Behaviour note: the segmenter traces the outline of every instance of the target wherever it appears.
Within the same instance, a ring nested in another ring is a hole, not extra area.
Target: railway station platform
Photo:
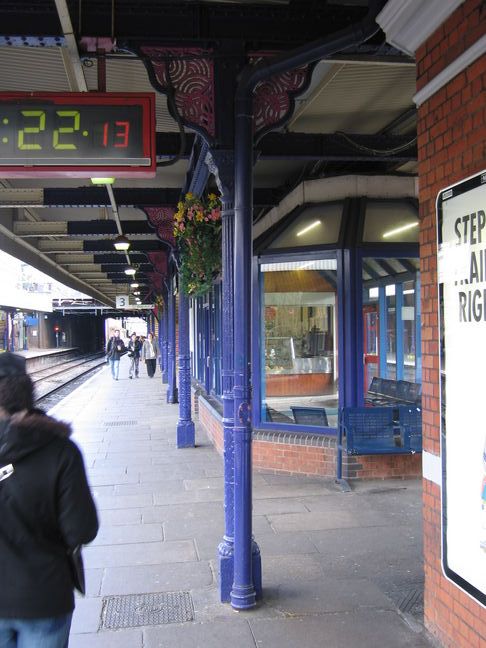
[[[179,406],[166,404],[166,386],[161,384],[159,372],[150,380],[141,366],[141,378],[128,380],[128,359],[121,359],[119,382],[113,381],[106,367],[51,410],[53,416],[73,423],[75,441],[82,448],[100,515],[101,527],[96,541],[84,550],[88,588],[87,597],[77,599],[70,644],[71,648],[166,648],[217,648],[230,645],[236,648],[312,647],[341,648],[424,648],[433,644],[422,625],[423,578],[420,480],[367,481],[354,485],[351,492],[343,492],[330,480],[258,472],[254,474],[253,531],[262,553],[263,601],[250,612],[236,612],[228,605],[219,602],[217,580],[217,546],[223,535],[223,469],[222,460],[196,424],[196,448],[177,449],[174,441]],[[168,607],[162,607],[159,594],[167,594]],[[177,622],[166,623],[169,613]]]

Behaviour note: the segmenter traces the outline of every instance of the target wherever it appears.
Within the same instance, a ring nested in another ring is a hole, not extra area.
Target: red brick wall
[[[481,171],[485,164],[486,103],[485,99],[486,59],[483,55],[420,106],[418,112],[419,193],[421,226],[422,331],[423,372],[423,421],[424,449],[436,455],[440,455],[439,352],[437,285],[436,212],[435,202],[438,192],[447,186]],[[424,479],[424,496],[425,621],[428,628],[445,646],[457,648],[471,648],[486,644],[486,615],[483,608],[443,577],[441,566],[441,507],[439,486]],[[466,0],[417,52],[417,88],[421,89],[441,71],[478,40],[485,32],[486,8],[480,15],[482,0]]]
[[[271,439],[265,440],[254,438],[252,445],[253,469],[272,470],[279,473],[292,474],[300,474],[332,478],[336,477],[336,448],[334,440],[327,437],[318,445],[311,441],[307,446],[300,443],[287,443],[279,439]],[[343,456],[343,477],[348,479],[365,478],[399,478],[421,476],[421,455],[391,455],[387,456],[367,456],[353,457]],[[199,420],[213,444],[221,455],[223,452],[223,428],[221,419],[207,403],[204,399],[199,399]]]
[[[268,441],[254,440],[252,446],[253,465],[255,469],[272,470],[279,473],[288,474],[301,474],[328,477],[336,476],[336,457],[335,448],[306,446]]]

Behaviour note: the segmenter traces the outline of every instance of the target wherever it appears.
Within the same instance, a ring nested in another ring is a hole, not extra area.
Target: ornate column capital
[[[223,205],[223,211],[233,207],[234,193],[234,151],[226,149],[210,149],[206,154],[205,162],[210,172],[215,178]]]
[[[154,228],[159,239],[166,244],[172,249],[175,247],[175,240],[173,232],[175,208],[169,207],[144,207],[143,210],[146,214],[150,225]]]

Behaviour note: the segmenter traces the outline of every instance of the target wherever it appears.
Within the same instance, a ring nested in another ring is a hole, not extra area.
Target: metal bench
[[[413,454],[421,451],[421,410],[416,407],[400,405],[398,409],[398,427],[395,421],[394,407],[348,407],[341,410],[338,430],[337,451],[337,480],[342,481],[342,460],[343,452],[349,455]],[[346,440],[345,446],[343,442],[344,436]]]
[[[418,383],[413,383],[409,381],[401,380],[397,381],[378,377],[373,377],[372,381],[368,390],[368,395],[365,399],[365,402],[374,406],[375,405],[397,404],[401,403],[419,405],[421,401],[421,385]]]
[[[295,406],[291,406],[292,413],[296,424],[329,427],[327,415],[325,408],[319,407]]]
[[[411,453],[418,453],[422,452],[422,413],[421,408],[414,406],[400,405],[398,408],[398,417],[399,425],[404,443]]]

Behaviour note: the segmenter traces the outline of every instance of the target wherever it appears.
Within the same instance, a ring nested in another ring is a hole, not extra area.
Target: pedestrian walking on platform
[[[134,331],[131,336],[130,340],[128,344],[128,356],[130,359],[129,377],[131,380],[134,374],[137,379],[139,376],[139,366],[141,351],[141,343]]]
[[[125,344],[120,337],[120,330],[115,330],[113,335],[108,342],[106,349],[106,354],[110,364],[112,377],[114,380],[118,380],[119,376],[119,366],[121,357],[126,350]]]
[[[0,647],[5,648],[67,648],[74,603],[74,582],[72,554],[82,545],[92,541],[98,532],[97,512],[88,486],[82,455],[77,447],[69,438],[71,431],[69,426],[54,419],[35,409],[33,403],[33,384],[25,369],[25,358],[5,351],[0,357],[0,570],[1,577],[0,598]]]
[[[147,367],[147,373],[150,378],[154,376],[156,369],[156,363],[159,352],[158,346],[153,334],[148,332],[147,339],[143,342],[142,353],[142,358],[145,362]]]

